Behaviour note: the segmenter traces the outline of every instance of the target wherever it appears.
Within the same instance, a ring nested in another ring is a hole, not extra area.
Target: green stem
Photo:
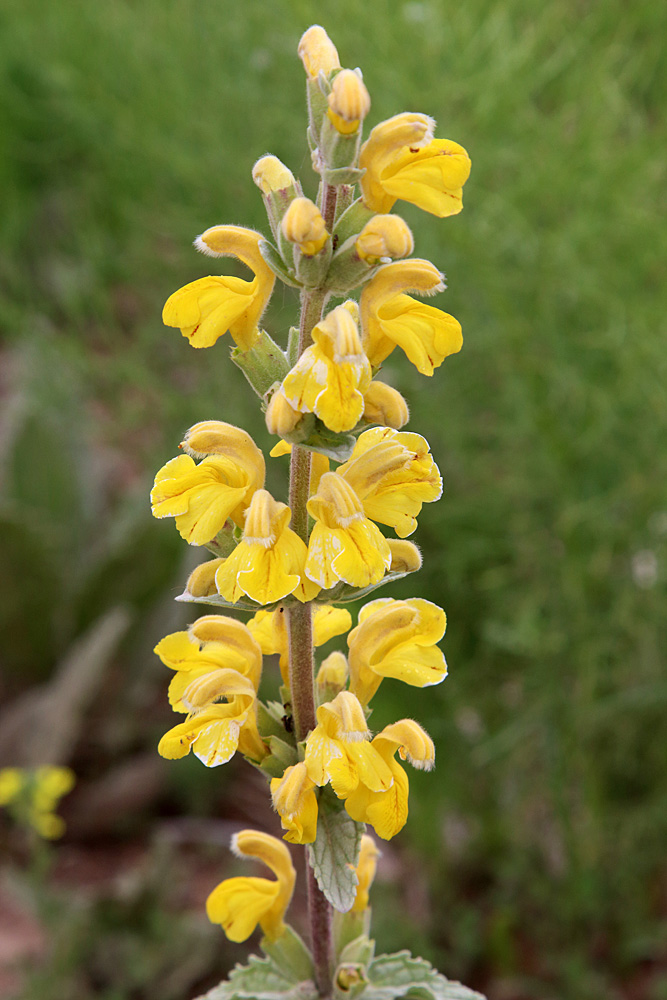
[[[289,675],[294,725],[297,741],[303,741],[316,724],[314,678],[314,653],[311,602],[290,607],[286,610],[289,652]],[[316,977],[316,984],[321,997],[330,997],[332,989],[333,955],[332,934],[332,909],[317,885],[311,868],[306,861],[309,912],[312,948]],[[308,539],[308,506],[311,457],[308,450],[293,445],[290,463],[290,481],[289,502],[292,513],[291,527],[307,545]],[[312,341],[312,330],[321,318],[327,294],[324,290],[319,289],[303,293],[299,337],[299,357]]]

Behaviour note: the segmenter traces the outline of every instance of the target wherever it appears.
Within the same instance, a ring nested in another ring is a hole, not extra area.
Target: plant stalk
[[[295,733],[298,742],[304,740],[316,724],[316,709],[314,683],[314,649],[312,627],[312,608],[310,602],[290,607],[286,610],[289,652],[289,675]],[[315,877],[306,857],[308,907],[312,949],[318,991],[322,998],[330,997],[332,990],[333,958],[332,908],[318,887]],[[308,539],[308,506],[311,457],[309,450],[293,445],[291,456],[289,502],[292,513],[291,527],[307,545]],[[298,356],[312,343],[312,330],[321,318],[327,295],[325,290],[317,289],[304,292],[302,296]],[[332,211],[335,211],[335,196]]]

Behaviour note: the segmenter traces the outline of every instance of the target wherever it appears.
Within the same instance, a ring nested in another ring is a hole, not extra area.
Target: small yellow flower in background
[[[443,653],[435,644],[443,637],[446,627],[445,612],[432,602],[417,598],[398,600],[387,598],[369,602],[359,611],[359,624],[348,635],[350,679],[350,689],[365,706],[376,692],[383,678],[394,678],[417,688],[439,684],[447,675],[447,667]]]
[[[216,449],[198,464],[188,455],[181,455],[171,460],[158,471],[151,495],[152,513],[157,518],[174,516],[177,530],[189,544],[202,545],[214,538],[229,518],[242,526],[245,511],[255,491],[263,485],[265,468],[263,456],[247,433],[239,428],[217,421],[210,421],[195,426],[187,434],[183,446],[191,449],[193,443]]]
[[[246,515],[243,539],[215,574],[219,593],[232,604],[245,595],[261,604],[276,603],[291,593],[302,602],[312,600],[321,589],[304,574],[307,551],[306,545],[288,526],[292,514],[288,506],[275,500],[266,490],[258,490],[254,495]]]
[[[434,121],[423,114],[403,113],[375,126],[360,151],[359,166],[366,171],[360,182],[364,203],[375,212],[390,212],[397,199],[404,200],[440,218],[460,213],[462,207],[462,188],[469,176],[471,164],[467,153],[463,147],[449,140],[433,138]]]
[[[280,815],[283,829],[288,830],[283,839],[289,842],[299,844],[313,843],[316,837],[318,812],[318,806],[314,783],[309,776],[304,762],[300,762],[295,765],[288,767],[281,778],[272,778],[271,783],[271,794],[274,807]]]
[[[302,253],[306,256],[313,256],[321,251],[329,238],[322,215],[316,205],[309,199],[305,197],[297,197],[292,201],[284,215],[281,224],[282,234],[287,241],[298,246]]]
[[[65,824],[62,818],[54,813],[60,799],[72,790],[76,779],[73,771],[69,767],[45,765],[34,769],[13,767],[0,769],[0,807],[7,807],[18,822],[33,828],[44,839],[56,839],[62,836],[65,830]]]
[[[417,526],[416,518],[424,502],[432,502],[440,498],[442,491],[442,482],[439,471],[430,453],[428,443],[421,435],[387,428],[373,428],[361,434],[349,460],[337,468],[337,473],[352,487],[362,504],[365,515],[372,520],[393,527],[401,539],[413,533]]]
[[[370,96],[359,71],[343,69],[333,79],[331,92],[328,97],[328,117],[338,132],[345,136],[355,133],[358,129],[360,124],[367,116],[371,106]]]
[[[216,257],[231,256],[238,258],[254,272],[254,278],[250,281],[230,276],[209,276],[193,281],[170,296],[163,309],[163,321],[167,326],[178,327],[194,348],[212,347],[220,337],[229,331],[236,344],[244,351],[250,350],[257,338],[259,322],[271,295],[276,277],[263,259],[259,250],[259,244],[264,238],[261,233],[235,226],[217,226],[209,229],[195,240],[195,246],[205,254]]]
[[[358,881],[355,900],[352,908],[353,912],[363,911],[369,904],[369,891],[375,877],[377,866],[377,860],[381,854],[372,837],[367,834],[363,834],[361,840],[359,859],[356,869]]]
[[[333,70],[341,68],[337,50],[324,28],[319,25],[312,25],[301,37],[298,47],[298,54],[304,66],[305,71],[310,78],[316,78],[321,71],[328,76]]]
[[[411,230],[400,216],[385,214],[375,216],[366,224],[356,240],[355,246],[358,256],[372,266],[389,263],[393,259],[407,257],[414,251],[414,241]]]
[[[379,530],[365,515],[361,501],[351,486],[336,472],[328,472],[321,477],[317,492],[308,500],[307,509],[316,522],[311,533],[305,570],[308,577],[327,590],[342,581],[356,587],[363,587],[380,581],[392,562],[388,542]]]
[[[237,943],[247,939],[259,924],[270,942],[279,939],[285,931],[284,916],[293,895],[296,875],[288,850],[284,843],[267,834],[248,830],[244,830],[235,835],[232,841],[232,849],[239,857],[260,859],[276,876],[276,881],[254,877],[237,877],[223,881],[209,895],[206,904],[207,915],[210,921],[221,925],[228,938]]]
[[[423,562],[420,550],[415,544],[406,540],[388,539],[391,552],[391,561],[390,572],[405,572],[409,573],[418,571],[421,567]]]
[[[429,262],[418,258],[388,264],[380,268],[363,290],[360,301],[364,348],[373,367],[378,367],[398,345],[420,373],[431,376],[448,355],[459,352],[463,343],[460,323],[453,317],[404,293],[412,290],[427,296],[444,290],[443,275]]]
[[[409,412],[407,403],[401,393],[392,387],[376,379],[371,384],[364,395],[364,404],[363,419],[370,423],[375,423],[396,429],[403,427],[409,421]]]
[[[288,670],[289,660],[288,639],[285,615],[281,608],[274,611],[259,610],[248,622],[248,628],[259,645],[264,655],[280,655],[279,666],[284,683],[289,684]],[[351,615],[346,609],[325,605],[318,605],[314,610],[312,623],[313,635],[313,645],[318,648],[334,637],[348,632],[352,625]]]
[[[435,752],[433,742],[420,725],[412,720],[405,719],[388,726],[372,740],[372,745],[392,773],[394,783],[385,791],[374,791],[362,783],[346,798],[345,807],[349,815],[358,822],[369,823],[381,839],[391,839],[407,822],[409,785],[407,774],[394,758],[397,749],[402,759],[407,759],[415,768],[429,770],[434,766]]]
[[[371,384],[371,369],[363,350],[355,319],[346,305],[340,305],[314,328],[312,335],[314,344],[305,350],[294,367],[285,378],[282,387],[287,401],[294,409],[304,413],[315,413],[330,430],[341,432],[352,429],[361,418],[364,408],[364,393]]]
[[[309,778],[319,787],[330,783],[338,798],[345,798],[361,784],[375,792],[388,790],[393,782],[392,770],[372,745],[364,711],[358,699],[350,692],[342,691],[331,701],[319,706],[316,713],[317,725],[306,740],[305,763]]]

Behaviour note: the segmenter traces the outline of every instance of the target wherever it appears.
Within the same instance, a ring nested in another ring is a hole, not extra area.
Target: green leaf
[[[301,284],[297,279],[293,270],[288,267],[282,259],[276,247],[267,240],[263,240],[259,242],[259,251],[264,260],[277,277],[286,284],[292,287],[300,288]]]
[[[287,734],[282,720],[285,713],[285,710],[282,704],[275,701],[270,701],[265,704],[257,701],[257,725],[261,737],[266,741],[269,736],[276,736],[283,741]]]
[[[408,575],[408,572],[388,572],[378,583],[362,588],[355,588],[345,583],[340,583],[335,587],[327,591],[321,591],[317,598],[317,602],[326,603],[348,603],[359,599],[369,594],[387,584],[392,583]]]
[[[174,599],[179,602],[203,604],[230,609],[250,611],[255,613],[263,607],[270,611],[279,605],[277,604],[263,606],[249,599],[241,600],[233,603],[225,600],[221,595],[217,594],[204,597],[195,597],[185,592]],[[279,603],[285,604],[284,600]]]
[[[285,435],[285,439],[291,443],[323,454],[337,462],[344,462],[349,458],[356,443],[356,439],[352,433],[340,433],[332,431],[318,418],[311,414],[307,414],[299,423],[292,434]]]
[[[286,925],[284,933],[276,941],[272,942],[265,937],[260,941],[260,946],[266,955],[270,958],[281,973],[297,982],[306,982],[314,980],[315,972],[311,953],[302,939],[290,925]]]
[[[298,755],[295,747],[290,745],[276,736],[269,736],[266,740],[271,750],[271,754],[263,759],[260,765],[261,769],[272,777],[282,777],[286,768],[297,763],[298,759]]]
[[[247,967],[237,964],[230,974],[229,979],[220,983],[196,1000],[315,1000],[318,993],[311,979],[299,982],[294,978],[283,973],[271,959],[250,955]]]
[[[397,1000],[402,997],[410,997],[421,1000],[485,1000],[483,995],[455,981],[449,980],[432,967],[429,962],[421,958],[414,958],[407,950],[390,955],[380,955],[368,966],[369,987],[364,993],[364,1000]]]
[[[343,912],[349,911],[354,902],[358,880],[355,870],[358,860],[363,825],[352,820],[344,810],[339,802],[328,789],[320,795],[316,840],[308,849],[310,863],[321,890],[336,910]]]

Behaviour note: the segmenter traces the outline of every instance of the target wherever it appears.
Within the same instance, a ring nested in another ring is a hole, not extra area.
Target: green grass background
[[[665,568],[667,556],[665,291],[665,7],[652,0],[498,0],[379,2],[172,0],[11,0],[0,9],[0,321],[3,338],[0,540],[3,688],[9,703],[49,678],[76,639],[118,602],[130,609],[132,629],[115,658],[104,701],[82,725],[71,759],[84,785],[102,781],[109,765],[153,745],[166,723],[163,671],[149,651],[160,636],[188,619],[170,605],[192,563],[171,523],[152,521],[146,500],[154,472],[173,454],[185,428],[204,417],[240,423],[268,443],[248,388],[228,359],[226,344],[198,353],[159,320],[162,303],[172,291],[212,269],[190,246],[194,235],[221,221],[265,229],[261,199],[249,176],[253,162],[266,151],[279,155],[315,191],[304,134],[303,73],[294,51],[301,32],[314,20],[326,24],[346,65],[361,65],[372,97],[371,123],[409,108],[435,115],[439,133],[465,145],[474,163],[461,216],[441,221],[404,206],[417,249],[447,273],[449,290],[436,302],[463,322],[464,349],[427,380],[395,352],[386,368],[412,404],[411,428],[427,436],[444,475],[445,497],[423,511],[415,538],[427,553],[423,573],[392,593],[434,599],[448,610],[448,681],[426,694],[383,684],[373,724],[411,713],[434,735],[439,757],[435,774],[411,776],[411,822],[388,852],[386,875],[377,887],[377,935],[385,948],[411,947],[498,1000],[663,1000],[667,995]],[[41,979],[30,976],[22,997],[150,998],[188,995],[206,979],[205,960],[185,981],[164,970],[164,951],[197,934],[151,883],[130,915],[102,910]],[[230,803],[225,776],[189,762],[164,765],[169,792],[110,831],[112,839],[139,838],[151,852],[150,830],[164,813],[217,814]],[[297,309],[291,290],[276,290],[266,326],[282,338]],[[88,971],[108,940],[128,960]],[[284,484],[284,467],[276,460],[269,474],[272,489]]]

